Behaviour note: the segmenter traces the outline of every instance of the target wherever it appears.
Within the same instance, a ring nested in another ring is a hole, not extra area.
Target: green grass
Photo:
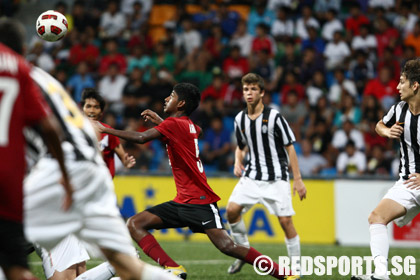
[[[273,279],[275,278],[258,276],[250,265],[245,265],[240,273],[233,275],[229,275],[225,272],[234,259],[220,253],[210,242],[192,242],[184,241],[182,242],[161,242],[162,246],[173,259],[186,267],[189,280],[199,279],[200,280],[214,279],[221,280],[242,280],[265,279]],[[307,256],[370,256],[370,249],[367,247],[344,247],[332,245],[310,245],[302,244],[302,255]],[[278,256],[287,254],[284,244],[253,244],[254,247],[262,253],[268,255],[274,260],[278,259]],[[403,257],[410,255],[416,257],[416,264],[420,259],[420,250],[409,248],[390,248],[390,256],[399,255]],[[32,254],[29,260],[33,271],[39,279],[45,279],[39,257],[35,254]],[[331,276],[305,276],[304,279],[326,279],[331,280],[350,279],[350,276],[340,276],[336,268]],[[419,279],[418,276],[401,276],[399,277],[392,277],[392,279]],[[155,263],[141,252],[142,260],[152,264]],[[99,260],[88,261],[88,268],[92,267],[98,264]],[[416,274],[420,276],[420,267],[416,266]]]

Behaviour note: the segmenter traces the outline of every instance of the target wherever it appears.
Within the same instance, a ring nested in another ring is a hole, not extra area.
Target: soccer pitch
[[[210,242],[196,242],[182,241],[180,242],[160,242],[162,246],[172,258],[180,264],[185,266],[187,270],[189,280],[193,279],[206,280],[242,280],[265,279],[275,279],[269,276],[258,276],[250,265],[245,265],[240,273],[232,275],[227,274],[227,269],[233,261],[233,259],[220,253]],[[370,249],[367,247],[346,247],[331,245],[312,245],[302,244],[302,256],[350,256],[370,256]],[[286,249],[284,244],[262,244],[254,243],[253,246],[262,253],[268,255],[275,261],[280,256],[287,255]],[[413,255],[416,259],[416,275],[420,275],[420,266],[417,265],[420,259],[420,250],[411,248],[390,248],[390,257],[397,255],[404,257]],[[34,252],[29,258],[32,270],[39,279],[45,279],[42,269],[41,260]],[[332,276],[304,276],[304,279],[318,279],[333,280],[350,279],[351,275],[345,276],[341,276],[335,268]],[[391,277],[392,280],[397,279],[405,280],[408,279],[419,279],[418,276],[401,276],[397,277]],[[140,251],[141,259],[149,263],[155,264],[151,259],[146,256]],[[102,260],[93,260],[88,262],[88,268],[99,264]]]

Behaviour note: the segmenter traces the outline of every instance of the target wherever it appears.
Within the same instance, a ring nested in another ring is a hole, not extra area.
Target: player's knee
[[[226,209],[226,216],[228,220],[229,223],[235,223],[239,221],[240,217],[240,212],[237,211],[235,207],[229,204],[228,205]]]
[[[291,218],[289,217],[280,217],[279,220],[280,224],[283,229],[283,230],[287,230],[291,228],[292,226],[293,228],[293,223]]]
[[[138,228],[138,224],[135,218],[136,217],[132,217],[127,220],[126,224],[130,233],[131,233],[137,230]]]
[[[368,218],[369,225],[370,224],[384,223],[385,221],[385,220],[379,212],[375,210],[373,210],[370,214]]]

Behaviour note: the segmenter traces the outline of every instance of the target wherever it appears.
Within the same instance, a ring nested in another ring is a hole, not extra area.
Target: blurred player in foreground
[[[72,191],[64,164],[64,160],[59,138],[59,131],[55,125],[50,111],[35,84],[30,77],[30,67],[19,54],[23,54],[24,32],[23,26],[17,22],[9,19],[0,19],[0,26],[0,152],[2,159],[0,163],[0,265],[3,269],[7,278],[14,280],[36,279],[29,270],[26,255],[22,220],[23,216],[23,180],[25,172],[25,160],[24,156],[25,142],[22,129],[26,126],[31,126],[38,131],[45,142],[51,155],[58,159],[57,168],[57,176],[63,180],[60,190],[65,198],[62,212],[66,210],[71,206],[72,196]],[[58,203],[60,208],[61,199]]]
[[[170,116],[164,120],[153,111],[145,110],[142,114],[143,118],[159,125],[144,132],[123,131],[107,128],[96,122],[99,132],[112,134],[127,140],[142,144],[155,139],[161,139],[166,145],[177,190],[177,195],[174,200],[157,205],[131,217],[128,221],[128,225],[131,235],[147,255],[171,272],[181,278],[186,279],[187,274],[185,269],[168,256],[148,230],[169,228],[188,227],[194,232],[205,233],[216,247],[225,254],[245,261],[252,265],[257,259],[257,265],[267,266],[266,260],[257,250],[234,243],[224,228],[217,203],[220,199],[213,191],[207,183],[207,179],[199,155],[198,138],[201,133],[201,128],[194,124],[188,116],[198,107],[200,99],[200,92],[196,86],[186,83],[181,83],[174,86],[173,91],[165,100],[164,112]],[[293,279],[282,275],[278,270],[278,265],[274,263],[271,275],[278,279]]]
[[[39,103],[40,99],[26,97],[31,102],[27,103],[21,100],[13,100],[21,90],[22,94],[36,94],[35,86],[30,77],[38,83],[45,99],[50,106],[65,136],[61,146],[64,153],[64,159],[71,183],[74,187],[73,204],[71,197],[72,191],[65,172],[63,160],[58,162],[50,156],[57,155],[60,148],[50,149],[44,143],[39,129],[29,128],[25,132],[30,150],[27,155],[32,165],[24,183],[24,211],[25,233],[30,241],[36,242],[47,249],[51,249],[65,237],[74,234],[82,240],[97,245],[123,279],[151,280],[156,279],[173,279],[173,277],[157,267],[153,267],[138,260],[127,229],[117,207],[111,176],[102,159],[97,146],[96,134],[89,122],[82,114],[58,81],[39,68],[33,68],[29,76],[30,69],[14,54],[2,46],[5,53],[2,62],[6,63],[1,71],[10,72],[2,80],[9,96],[5,103],[3,95],[2,104],[10,105],[11,101],[18,101],[17,106],[20,115],[10,127],[21,131],[13,131],[13,135],[0,133],[3,146],[9,145],[9,136],[17,136],[13,139],[12,154],[5,148],[6,158],[18,158],[16,164],[12,164],[12,159],[6,163],[14,170],[4,169],[10,172],[4,176],[6,187],[17,191],[2,206],[7,206],[16,211],[11,217],[18,221],[22,215],[19,187],[13,179],[22,178],[24,170],[22,126],[45,119],[46,114]],[[12,258],[21,250],[13,246],[10,254],[1,256],[8,279],[33,279],[27,269],[26,258]],[[23,38],[17,24],[9,20],[1,20],[0,25],[0,42],[17,51],[23,51]],[[11,240],[16,240],[15,244],[19,247],[22,237],[22,227],[14,223],[1,227],[4,252],[12,246]],[[5,110],[0,110],[0,115],[2,120],[4,112],[10,112],[9,106],[5,106]],[[19,206],[8,205],[12,200]],[[62,210],[61,203],[64,197],[65,204]],[[15,230],[14,234],[10,235],[10,230]],[[49,133],[53,138],[57,134]],[[2,191],[6,188],[2,186]]]
[[[293,132],[286,121],[278,111],[265,106],[262,101],[264,94],[264,81],[262,77],[252,72],[242,77],[243,95],[248,107],[235,117],[235,132],[238,144],[235,154],[234,174],[241,178],[231,194],[227,207],[227,216],[231,230],[231,234],[236,243],[249,247],[246,227],[241,215],[256,204],[261,203],[273,214],[277,216],[286,237],[286,245],[289,257],[296,256],[300,257],[300,244],[299,237],[293,224],[292,217],[295,213],[292,206],[288,167],[290,162],[292,168],[294,181],[293,186],[294,195],[297,190],[301,200],[306,198],[306,189],[301,176],[296,153],[293,144],[295,140]],[[244,262],[238,259],[228,268],[228,273],[232,274],[240,271]],[[245,168],[243,163],[247,153],[250,158]]]
[[[401,101],[391,107],[387,114],[376,124],[376,131],[380,136],[400,140],[400,162],[399,179],[387,193],[369,216],[370,231],[371,241],[370,242],[371,252],[374,259],[375,270],[374,275],[352,276],[352,280],[363,280],[367,279],[371,280],[390,279],[386,274],[388,271],[388,261],[389,245],[387,225],[393,221],[401,227],[409,223],[414,217],[420,213],[420,133],[419,125],[420,105],[420,59],[408,61],[404,66],[397,89],[400,94]]]
[[[117,154],[117,155],[126,168],[130,168],[134,166],[136,162],[135,158],[133,156],[129,156],[125,151],[119,140],[119,138],[115,136],[102,133],[100,141],[100,150],[102,151],[104,160],[113,178],[115,174],[115,164],[114,155]],[[106,104],[105,101],[96,89],[92,88],[86,88],[82,94],[81,104],[84,114],[90,119],[94,121],[99,121],[102,117]],[[107,127],[112,128],[106,124],[101,122],[101,124]]]

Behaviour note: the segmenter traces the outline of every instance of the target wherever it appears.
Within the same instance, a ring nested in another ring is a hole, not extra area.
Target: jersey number
[[[0,146],[7,146],[9,142],[9,133],[10,121],[14,106],[14,104],[17,98],[19,90],[19,85],[16,79],[12,78],[4,77],[0,77],[0,92],[3,94],[0,94]]]
[[[198,158],[197,163],[198,171],[199,169],[200,173],[203,173],[203,165],[200,159],[199,158],[199,152],[198,139],[194,139],[195,146],[196,152],[196,158]]]

